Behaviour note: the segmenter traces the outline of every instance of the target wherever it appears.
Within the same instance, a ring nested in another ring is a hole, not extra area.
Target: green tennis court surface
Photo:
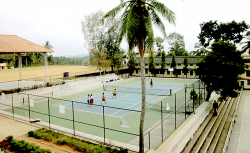
[[[14,111],[15,114],[31,118],[32,119],[39,118],[41,121],[63,127],[90,134],[97,136],[104,137],[104,126],[105,128],[105,137],[109,139],[127,143],[135,137],[139,132],[139,128],[141,101],[142,97],[140,91],[141,85],[140,78],[132,78],[134,79],[129,79],[115,83],[110,83],[106,84],[106,89],[104,92],[102,87],[80,93],[70,95],[58,98],[43,97],[32,95],[24,95],[23,98],[26,102],[28,98],[32,102],[32,106],[26,103],[23,105],[15,106]],[[146,77],[146,83],[147,93],[146,98],[147,108],[145,116],[145,121],[144,128],[146,130],[161,120],[161,115],[159,105],[159,101],[164,101],[163,106],[167,111],[164,111],[164,116],[168,115],[168,113],[174,110],[175,103],[169,95],[184,89],[184,85],[191,84],[198,80],[175,79],[153,78],[153,87],[151,88],[149,83],[150,79]],[[94,103],[90,108],[87,102],[87,94],[93,94],[94,98]],[[182,100],[177,101],[177,107],[183,104],[184,100],[183,97],[178,97]],[[101,102],[102,92],[105,94],[107,103]],[[112,99],[112,92],[115,88],[117,91],[117,97]],[[14,110],[8,108],[6,111],[11,112]],[[123,126],[125,121],[128,126]],[[170,93],[170,89],[172,89],[172,93]]]

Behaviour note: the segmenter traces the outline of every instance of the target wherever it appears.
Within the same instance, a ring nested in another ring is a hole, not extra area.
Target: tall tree
[[[134,69],[135,71],[136,61],[136,57],[132,49],[131,51],[129,51],[128,55],[129,59],[128,64],[128,68],[130,73],[133,73]]]
[[[214,91],[221,94],[221,96],[225,98],[225,97],[229,96],[233,97],[237,96],[235,89],[239,89],[239,85],[238,80],[240,79],[239,75],[244,73],[245,71],[245,66],[244,61],[241,55],[242,53],[243,52],[236,51],[236,47],[234,44],[224,41],[220,40],[218,41],[213,43],[211,49],[213,50],[199,63],[198,64],[199,68],[197,70],[197,74],[201,76],[201,80],[206,83],[206,89],[208,93],[206,99],[206,101],[208,101],[210,97],[212,92]]]
[[[170,48],[169,55],[172,56],[172,53],[175,53],[176,56],[186,56],[187,54],[187,50],[186,52],[185,47],[184,36],[178,33],[174,32],[170,33],[167,39],[168,41],[169,46],[170,44]]]
[[[188,67],[188,56],[185,56],[183,64],[184,64],[184,66],[182,70],[182,71],[186,76],[187,79],[187,74],[189,70]]]
[[[122,65],[122,58],[123,54],[119,46],[118,40],[119,32],[119,25],[118,20],[114,18],[115,19],[107,18],[103,19],[104,14],[105,13],[100,10],[98,10],[98,11],[89,15],[84,15],[84,19],[81,23],[82,27],[82,32],[84,36],[84,38],[88,47],[90,58],[90,63],[93,64],[102,64],[99,62],[94,62],[95,58],[102,57],[106,57],[106,61],[107,59],[109,64],[108,64],[111,68],[112,72],[115,68],[116,71],[120,69]],[[104,66],[100,65],[95,65],[99,68],[101,68]],[[103,55],[103,56],[99,56],[99,55]],[[97,57],[94,56],[96,55]]]
[[[48,49],[53,50],[53,47],[49,41],[45,41],[45,44],[43,44],[43,48],[44,47]],[[47,58],[47,59],[49,62],[53,62],[53,57],[51,53],[50,52]]]
[[[122,39],[126,34],[127,41],[130,49],[131,49],[137,46],[139,51],[140,56],[141,72],[142,96],[142,103],[139,134],[140,138],[139,139],[139,152],[144,152],[144,123],[146,98],[145,87],[145,70],[144,57],[145,49],[151,49],[154,43],[153,26],[151,25],[155,24],[161,31],[166,38],[165,26],[158,15],[158,13],[162,15],[162,17],[169,21],[171,23],[175,23],[175,17],[174,13],[163,4],[155,0],[134,0],[130,1],[130,0],[125,1],[121,0],[121,2],[118,6],[114,8],[105,15],[105,18],[109,17],[114,18],[120,11],[124,10],[121,16],[120,21],[120,43]]]
[[[165,73],[166,61],[166,55],[165,51],[161,51],[161,60],[160,64],[161,68],[161,74],[164,74]]]
[[[199,56],[204,55],[205,56],[209,51],[203,46],[199,43],[195,43],[195,47],[193,47],[197,50],[193,52],[195,53],[194,54],[195,56]]]
[[[234,21],[227,23],[217,23],[217,21],[211,21],[207,22],[203,22],[201,25],[200,23],[201,31],[198,37],[198,38],[202,46],[206,47],[210,46],[210,43],[214,41],[216,42],[217,41],[221,40],[230,42],[235,44],[240,43],[244,36],[244,32],[249,28],[249,25],[245,23],[245,21],[240,22],[238,23]]]
[[[176,71],[176,64],[175,53],[172,53],[172,61],[170,67],[174,69],[172,73],[174,73],[175,75]]]

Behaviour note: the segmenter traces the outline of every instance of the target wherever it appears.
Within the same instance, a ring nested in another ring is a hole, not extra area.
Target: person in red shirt
[[[101,105],[103,101],[106,103],[107,103],[105,98],[107,98],[103,95],[105,94],[103,92],[102,98]]]

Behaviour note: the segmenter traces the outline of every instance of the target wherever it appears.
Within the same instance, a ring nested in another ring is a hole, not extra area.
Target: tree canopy
[[[172,53],[175,53],[176,56],[183,56],[187,55],[187,50],[186,52],[185,47],[184,36],[178,33],[174,32],[172,32],[172,34],[171,32],[167,38],[168,42],[168,43],[170,46],[170,48],[169,55],[172,56]]]
[[[198,37],[198,38],[201,44],[205,47],[206,47],[210,46],[211,42],[211,40],[213,44],[213,41],[217,41],[221,40],[230,42],[235,44],[240,43],[244,36],[244,32],[249,28],[249,25],[245,23],[245,21],[240,22],[238,23],[234,21],[226,23],[219,23],[216,21],[211,21],[207,22],[203,22],[201,25],[200,23],[201,31]]]
[[[243,52],[236,51],[236,46],[232,43],[220,40],[218,41],[213,43],[211,48],[212,50],[202,61],[198,63],[199,68],[197,70],[197,74],[201,76],[201,81],[205,82],[208,93],[206,100],[209,100],[210,97],[212,92],[215,91],[221,94],[221,96],[225,98],[225,97],[229,96],[233,97],[237,96],[236,91],[234,90],[239,89],[239,85],[238,81],[240,77],[238,76],[244,73],[245,71],[244,67],[245,67],[244,61],[241,55],[242,53]]]

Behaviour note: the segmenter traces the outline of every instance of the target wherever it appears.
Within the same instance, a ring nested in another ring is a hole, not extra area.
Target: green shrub
[[[44,134],[43,135],[43,139],[47,141],[52,141],[52,139],[53,137],[48,133]]]
[[[104,147],[101,147],[100,150],[101,153],[104,153],[108,150]]]
[[[34,134],[33,134],[35,138],[40,139],[42,138],[42,134],[38,132],[34,132]]]
[[[5,139],[7,140],[5,141],[11,142],[9,141],[13,140],[13,136],[11,135],[9,137],[8,135]]]
[[[33,137],[34,135],[34,131],[29,131],[28,133],[29,137]]]
[[[190,99],[193,100],[198,100],[198,94],[197,94],[195,89],[192,89],[190,92]]]

